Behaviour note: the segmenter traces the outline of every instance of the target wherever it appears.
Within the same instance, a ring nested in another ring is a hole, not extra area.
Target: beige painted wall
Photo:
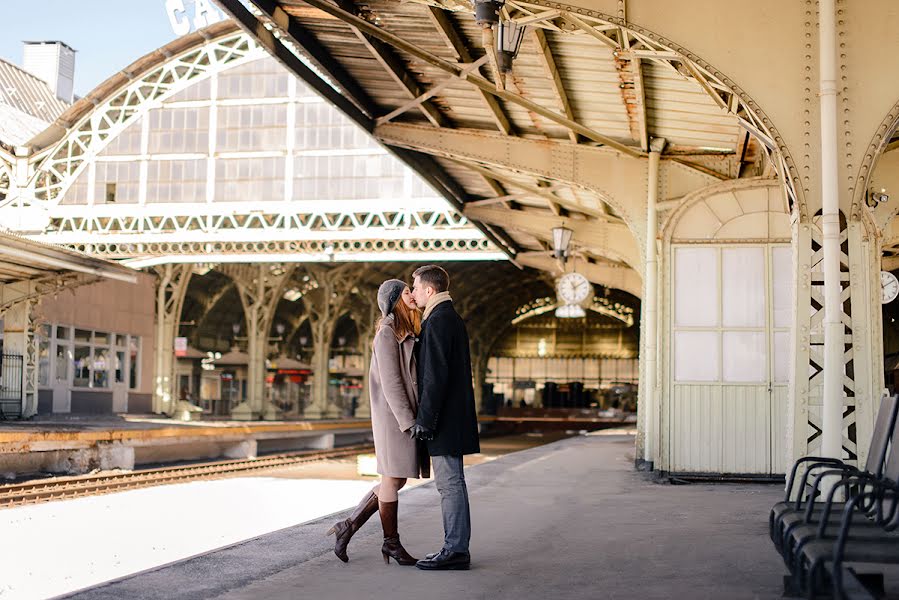
[[[137,284],[110,280],[62,292],[56,297],[48,296],[42,300],[36,310],[38,319],[47,322],[71,325],[79,328],[100,330],[141,336],[142,351],[140,385],[133,393],[152,393],[152,387],[155,340],[154,315],[155,307],[155,293],[154,276],[139,274]]]

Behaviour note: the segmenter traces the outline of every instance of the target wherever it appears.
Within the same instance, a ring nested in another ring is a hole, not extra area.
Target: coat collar
[[[395,319],[393,313],[383,318],[382,326],[388,326],[395,331]],[[401,340],[399,340],[399,343],[403,343],[410,339],[415,341],[415,334],[407,333],[405,337]],[[394,335],[395,338],[395,332]]]

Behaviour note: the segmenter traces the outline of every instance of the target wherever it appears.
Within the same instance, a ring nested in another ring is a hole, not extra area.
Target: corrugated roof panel
[[[49,123],[55,119],[70,106],[65,102],[57,98],[45,82],[21,68],[5,60],[0,59],[0,103],[8,105],[22,112]]]
[[[745,132],[739,126],[735,117],[723,111],[696,82],[668,68],[653,63],[644,63],[643,70],[647,101],[647,111],[650,131],[652,135],[666,138],[670,144],[706,148],[718,148],[735,150],[739,140]]]

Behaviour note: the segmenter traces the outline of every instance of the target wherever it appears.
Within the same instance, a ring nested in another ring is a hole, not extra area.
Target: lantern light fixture
[[[497,60],[499,68],[502,73],[509,73],[512,69],[512,64],[520,49],[526,28],[514,21],[500,21],[496,30],[496,38]]]
[[[552,228],[553,246],[553,254],[558,260],[565,261],[569,255],[569,250],[570,242],[572,237],[573,231],[563,226]]]
[[[486,29],[491,28],[499,22],[499,12],[503,6],[506,0],[474,0],[475,18],[477,24]]]

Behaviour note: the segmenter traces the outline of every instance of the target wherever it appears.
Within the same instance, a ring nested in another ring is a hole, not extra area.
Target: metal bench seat
[[[783,541],[788,533],[786,526],[787,521],[794,526],[798,523],[818,519],[809,519],[823,510],[823,503],[817,501],[821,479],[818,475],[825,470],[833,471],[840,470],[846,475],[856,475],[870,477],[877,479],[881,477],[886,461],[887,450],[895,428],[899,411],[899,396],[883,396],[878,413],[865,466],[863,470],[834,458],[804,457],[794,464],[787,487],[784,500],[775,504],[769,513],[769,534],[778,551],[781,553]],[[797,481],[799,470],[805,466],[805,471]],[[812,501],[810,514],[808,505]]]

